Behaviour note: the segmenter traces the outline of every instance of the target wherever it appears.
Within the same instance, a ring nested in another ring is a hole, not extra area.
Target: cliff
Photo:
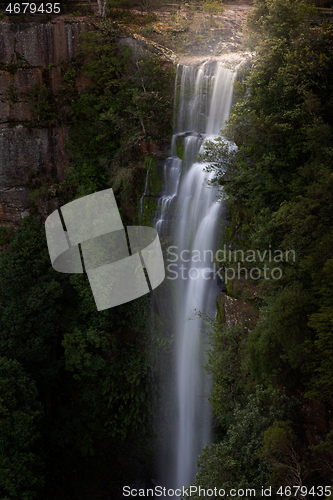
[[[32,116],[32,108],[31,93],[35,84],[44,85],[55,94],[61,91],[64,81],[64,77],[79,47],[79,35],[84,30],[95,30],[96,26],[93,20],[80,19],[73,23],[61,17],[45,24],[31,22],[27,23],[13,24],[5,22],[0,22],[0,226],[18,226],[22,217],[28,215],[29,199],[29,180],[33,175],[42,180],[48,177],[61,181],[64,177],[64,168],[69,164],[70,159],[66,149],[69,127],[63,123],[55,128],[36,128],[36,120],[38,127],[39,116]],[[129,47],[136,60],[147,54],[159,53],[168,64],[174,64],[175,56],[171,51],[138,36],[125,34],[119,36],[119,45]],[[77,66],[75,71],[74,88],[81,93],[89,81]],[[46,212],[53,207],[44,207]]]
[[[31,127],[31,105],[29,95],[35,83],[41,84],[47,83],[55,94],[61,89],[62,75],[66,64],[70,63],[78,47],[81,30],[92,28],[85,23],[66,24],[62,18],[47,24],[27,23],[18,24],[0,23],[0,225],[19,225],[21,218],[28,215],[29,197],[29,190],[26,185],[32,173],[37,172],[42,176],[50,176],[62,180],[65,166],[70,162],[65,147],[69,127],[63,126],[51,129],[37,129]],[[86,82],[84,75],[79,75],[74,82],[78,91],[83,90]]]

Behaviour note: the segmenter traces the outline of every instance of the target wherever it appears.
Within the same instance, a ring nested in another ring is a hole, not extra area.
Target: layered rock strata
[[[18,226],[23,216],[28,215],[29,199],[29,190],[27,186],[30,175],[37,172],[41,177],[50,176],[60,181],[64,178],[64,168],[70,160],[65,145],[68,134],[68,127],[64,126],[51,129],[31,128],[31,98],[29,99],[34,84],[46,83],[55,94],[61,89],[63,73],[78,49],[80,33],[85,29],[93,29],[85,22],[68,24],[61,18],[46,24],[28,23],[15,24],[0,22],[0,225],[9,225]],[[75,79],[75,87],[79,92],[84,89],[87,79],[80,73]]]

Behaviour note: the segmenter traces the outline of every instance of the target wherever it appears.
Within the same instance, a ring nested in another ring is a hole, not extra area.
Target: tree
[[[249,377],[299,397],[308,396],[303,404],[307,429],[313,426],[311,414],[315,406],[321,409],[320,422],[316,431],[296,435],[294,423],[289,425],[289,418],[276,416],[265,429],[265,450],[260,463],[268,474],[269,463],[286,483],[303,484],[305,476],[301,461],[306,457],[308,470],[307,482],[318,480],[318,466],[321,482],[330,484],[332,467],[331,440],[332,418],[332,359],[333,331],[332,290],[333,200],[332,196],[333,78],[333,27],[320,21],[313,9],[297,0],[256,0],[248,20],[248,40],[256,55],[244,70],[243,78],[236,83],[237,99],[224,132],[226,138],[236,144],[239,150],[231,157],[227,143],[221,141],[207,146],[205,157],[216,174],[214,182],[222,185],[230,208],[232,245],[244,249],[275,250],[295,252],[295,260],[279,264],[283,274],[280,279],[260,283],[264,297],[258,322],[248,335],[248,343],[241,357],[248,360]],[[205,452],[201,461],[203,479],[216,477],[221,485],[241,477],[245,459],[236,460],[237,443],[230,447],[229,430],[226,439]],[[217,391],[224,380],[230,374],[228,370],[217,376]],[[242,384],[243,372],[239,372],[232,385]],[[309,444],[313,445],[313,460],[306,453]],[[243,477],[252,478],[250,468]],[[249,456],[244,448],[241,455]]]
[[[275,391],[258,387],[256,393],[249,396],[248,401],[244,408],[237,407],[234,412],[233,420],[223,441],[206,447],[199,458],[198,465],[201,469],[197,474],[194,484],[203,488],[212,488],[230,490],[230,488],[240,489],[256,488],[256,498],[261,498],[261,486],[268,485],[269,477],[269,471],[267,461],[258,455],[263,443],[263,433],[277,420],[292,420],[295,425],[299,411],[299,403],[295,400],[291,400]],[[243,496],[234,496],[238,500]],[[202,496],[194,496],[194,498],[202,498]],[[212,496],[208,498],[219,498]]]
[[[277,486],[286,485],[299,487],[296,491],[295,497],[301,499],[306,496],[301,494],[304,481],[305,473],[302,466],[302,461],[296,448],[296,436],[292,428],[291,422],[287,421],[276,421],[264,432],[263,445],[258,455],[262,458],[264,458],[271,468],[270,480],[272,484]]]
[[[103,4],[102,5],[102,0],[97,0],[99,12],[99,14],[101,17],[105,17],[106,8],[107,0],[104,0]]]
[[[40,384],[40,388],[45,396],[48,391],[49,381],[57,378],[62,365],[59,353],[61,338],[61,312],[65,303],[69,306],[73,304],[70,294],[66,297],[69,287],[68,276],[59,274],[51,268],[46,242],[45,231],[42,225],[37,218],[30,220],[25,218],[21,228],[17,229],[15,236],[10,246],[10,251],[1,253],[0,260],[1,311],[0,318],[1,329],[0,334],[0,351],[2,356],[18,360],[27,372]]]
[[[152,391],[156,397],[158,383],[148,362],[149,352],[146,337],[146,328],[149,303],[147,296],[127,304],[101,312],[97,311],[87,277],[82,275],[66,275],[53,270],[49,258],[43,224],[37,219],[27,218],[16,232],[9,251],[0,253],[1,308],[0,313],[0,354],[14,360],[31,377],[33,386],[37,388],[44,411],[39,424],[40,439],[36,444],[35,454],[40,456],[45,464],[45,485],[41,494],[42,498],[73,498],[74,490],[83,500],[92,469],[90,460],[106,468],[108,461],[118,461],[131,444],[131,449],[141,449],[152,413],[152,407],[148,398],[148,382],[154,380]],[[24,400],[17,398],[17,412],[25,412]],[[27,455],[27,464],[30,464],[33,455]],[[17,500],[25,498],[18,496]]]
[[[40,435],[37,429],[37,425],[42,415],[42,409],[34,382],[27,376],[22,367],[17,361],[1,357],[0,362],[0,482],[0,494],[2,500],[31,500],[35,498],[38,492],[43,486],[42,465],[41,461],[36,453],[36,444]]]
[[[223,319],[217,317],[214,321],[210,321],[209,343],[212,348],[207,350],[207,354],[208,360],[205,368],[214,378],[214,382],[210,398],[210,402],[213,407],[213,411],[222,430],[225,432],[233,421],[234,417],[234,411],[237,406],[246,402],[247,396],[247,392],[246,387],[249,374],[246,361],[246,343],[247,331],[240,325],[233,327],[229,327],[223,324]]]

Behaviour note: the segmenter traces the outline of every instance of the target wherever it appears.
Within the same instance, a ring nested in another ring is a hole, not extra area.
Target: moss
[[[228,226],[226,226],[225,231],[225,237],[227,242],[228,242],[232,239],[232,235],[233,229],[232,231],[232,226],[231,224]]]
[[[223,306],[224,302],[224,296],[222,295],[220,295],[216,301],[216,308],[217,320],[221,322],[224,322],[224,310]]]
[[[0,63],[0,69],[1,71],[5,71],[12,75],[15,74],[19,67],[15,62],[11,61],[10,63]]]
[[[150,196],[157,196],[161,194],[163,190],[164,186],[164,182],[163,167],[160,165],[156,156],[151,155],[146,159],[145,164],[147,166],[148,174],[148,185],[147,194]]]
[[[31,105],[30,109],[32,114],[33,119],[30,123],[30,127],[39,127],[52,128],[58,124],[58,112],[56,104],[56,99],[54,94],[51,89],[44,84],[34,83],[33,86],[33,90],[29,93],[28,99]]]
[[[182,161],[184,158],[184,147],[182,143],[181,145],[178,141],[177,143],[177,155]]]
[[[233,294],[232,282],[230,281],[229,281],[226,283],[225,284],[227,292],[228,295],[232,296]]]
[[[237,279],[230,281],[229,286],[228,295],[235,298],[242,298],[242,292],[238,279]],[[228,290],[228,287],[227,288]]]
[[[177,137],[176,141],[176,145],[177,155],[181,160],[184,160],[184,137]]]
[[[157,198],[155,197],[149,197],[145,196],[143,200],[142,213],[142,225],[146,226],[150,226],[153,227],[153,221],[154,215],[157,209]]]

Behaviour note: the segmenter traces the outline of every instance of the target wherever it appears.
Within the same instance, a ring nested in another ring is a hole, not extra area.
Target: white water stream
[[[175,123],[176,133],[173,138],[171,156],[166,162],[164,168],[165,191],[159,202],[158,212],[159,217],[155,225],[161,236],[168,235],[177,249],[173,248],[179,259],[171,269],[179,275],[176,284],[177,296],[174,302],[175,332],[176,387],[177,397],[177,432],[172,444],[174,465],[172,476],[168,482],[172,488],[186,487],[195,479],[196,463],[203,447],[210,442],[211,425],[208,398],[210,383],[202,368],[205,362],[203,324],[202,319],[194,314],[194,310],[214,315],[216,297],[218,288],[212,272],[207,269],[213,269],[212,254],[216,251],[220,234],[220,224],[221,205],[216,202],[216,189],[208,188],[205,182],[212,175],[203,170],[204,165],[194,161],[204,139],[216,137],[223,126],[223,122],[228,118],[232,100],[232,86],[234,73],[217,64],[213,72],[205,65],[196,71],[193,67],[178,67],[175,86]],[[182,150],[183,161],[177,155],[177,143],[178,151]]]

